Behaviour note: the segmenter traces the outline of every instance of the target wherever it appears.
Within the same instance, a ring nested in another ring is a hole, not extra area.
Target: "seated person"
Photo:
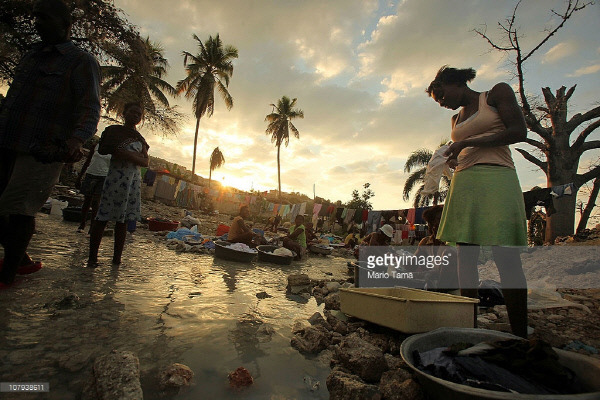
[[[275,216],[270,216],[272,217],[269,217],[267,222],[264,228],[265,231],[272,231],[274,226]]]
[[[295,219],[295,225],[289,228],[289,235],[283,238],[283,246],[288,249],[296,253],[298,255],[294,258],[297,260],[301,259],[305,252],[307,247],[306,234],[306,230],[304,224],[304,215],[298,215]]]
[[[385,224],[375,232],[373,232],[362,239],[361,245],[372,246],[386,246],[390,245],[393,234],[393,229],[391,225]]]
[[[319,218],[317,222],[316,231],[320,233],[323,233],[324,220],[323,218]]]
[[[278,213],[275,217],[273,224],[272,232],[276,233],[281,222],[282,218]]]
[[[445,242],[441,241],[436,237],[440,222],[444,205],[438,205],[429,208],[423,212],[423,219],[427,222],[429,236],[424,237],[419,243],[415,255],[429,255],[438,256],[451,255],[447,258],[450,263],[447,266],[441,265],[428,270],[432,279],[438,282],[434,285],[438,289],[458,289],[457,256],[455,248],[447,246]]]
[[[359,238],[356,227],[353,227],[349,232],[347,236],[344,241],[345,245],[345,247],[352,249],[357,245],[359,244]]]
[[[373,232],[363,238],[359,246],[355,248],[354,255],[358,260],[359,256],[359,250],[360,246],[389,246],[391,242],[393,235],[393,229],[391,225],[385,224],[375,232]]]
[[[313,225],[312,222],[307,222],[306,225],[306,238],[308,243],[318,242],[318,238],[315,233],[313,229]]]
[[[255,246],[257,242],[258,244],[263,243],[264,239],[259,235],[255,234],[245,223],[244,219],[249,217],[250,213],[248,205],[242,205],[240,209],[239,215],[235,217],[231,225],[230,229],[228,233],[228,241],[234,243],[244,243],[250,246]]]

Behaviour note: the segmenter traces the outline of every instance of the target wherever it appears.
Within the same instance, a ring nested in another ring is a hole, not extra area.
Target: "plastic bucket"
[[[61,201],[56,199],[52,199],[51,204],[50,216],[51,215],[55,215],[62,216],[62,210],[68,207],[68,202],[66,201]]]

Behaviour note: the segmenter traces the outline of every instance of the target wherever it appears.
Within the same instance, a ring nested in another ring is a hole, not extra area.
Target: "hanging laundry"
[[[369,213],[369,210],[365,210],[367,209],[363,210],[362,215],[362,222],[367,222]]]
[[[319,213],[319,216],[322,217],[326,216],[328,214],[329,204],[323,204],[321,209]]]
[[[554,186],[552,188],[551,195],[555,197],[556,198],[560,198],[566,195],[571,195],[575,193],[576,193],[577,189],[574,184],[575,183],[569,183],[564,185]]]
[[[302,204],[301,202],[298,213],[300,215],[304,215],[306,212],[306,202],[303,202]]]
[[[354,219],[354,215],[356,211],[355,209],[348,209],[345,217],[344,220],[345,223],[348,224]]]
[[[358,209],[355,211],[354,218],[354,222],[357,224],[362,224],[363,220],[362,218],[363,210],[364,209]]]
[[[153,186],[156,178],[157,176],[156,172],[152,170],[147,170],[145,176],[144,174],[143,182],[148,186]]]
[[[424,211],[430,207],[420,207],[415,210],[415,224],[424,224],[426,223],[422,216],[423,216]]]
[[[524,200],[525,206],[525,211],[527,219],[529,220],[531,216],[533,210],[535,206],[539,205],[545,207],[547,216],[553,215],[556,211],[553,204],[553,197],[551,194],[552,188],[544,188],[542,189],[537,189],[526,192],[523,193]]]
[[[322,207],[322,204],[319,204],[315,203],[313,207],[313,213],[312,211],[313,216],[318,216],[320,211]]]
[[[408,210],[407,217],[408,222],[412,225],[415,223],[415,216],[416,212],[415,208],[412,208]]]
[[[421,194],[423,196],[428,196],[433,194],[439,190],[439,186],[442,176],[446,176],[450,180],[452,176],[452,172],[446,162],[447,158],[444,154],[450,146],[446,144],[437,149],[433,154],[427,165],[425,175],[423,178],[424,184]]]
[[[291,221],[295,221],[296,216],[299,214],[300,209],[300,205],[298,204],[294,204],[292,207],[290,214],[290,219]]]

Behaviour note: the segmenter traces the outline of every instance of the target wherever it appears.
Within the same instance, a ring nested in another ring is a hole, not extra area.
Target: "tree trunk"
[[[596,205],[595,202],[597,198],[598,194],[600,190],[600,178],[596,178],[593,183],[593,187],[587,204],[583,212],[579,223],[576,232],[578,233],[586,229],[589,218],[593,209]]]
[[[546,242],[553,243],[557,236],[569,236],[574,234],[575,222],[575,209],[577,192],[570,195],[565,195],[559,198],[554,198],[553,202],[556,212],[546,218],[546,225],[545,238]],[[576,176],[577,164],[569,160],[569,157],[564,156],[565,151],[556,151],[548,157],[547,186],[549,188],[574,182]],[[563,155],[561,158],[555,154]]]
[[[211,181],[212,169],[209,169],[209,182],[208,186],[210,189],[211,183]]]
[[[193,155],[192,174],[192,182],[196,182],[195,169],[196,159],[197,141],[199,128],[200,118],[197,118],[194,141]]]
[[[280,144],[278,147],[277,154],[277,158],[278,176],[278,195],[279,201],[281,204],[281,188],[280,169]]]

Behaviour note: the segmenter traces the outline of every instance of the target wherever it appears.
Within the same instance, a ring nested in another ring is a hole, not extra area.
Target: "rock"
[[[311,294],[310,293],[306,291],[301,291],[303,292],[299,293],[299,296],[303,297],[304,299],[309,300],[311,298]]]
[[[307,274],[292,274],[288,276],[288,283],[287,287],[289,288],[293,286],[298,286],[311,285],[311,281]]]
[[[326,383],[330,396],[330,400],[362,400],[379,399],[379,390],[377,386],[364,383],[358,376],[349,374],[345,372],[336,369],[331,372],[327,379]]]
[[[263,291],[255,294],[258,299],[261,299],[270,298],[274,296],[272,296],[267,293]]]
[[[309,323],[314,326],[315,325],[320,325],[324,327],[325,329],[330,330],[332,329],[331,325],[327,322],[319,312],[315,312],[308,320]]]
[[[384,356],[389,369],[393,371],[398,369],[401,368],[405,368],[409,367],[407,365],[402,358],[393,356],[393,355],[385,353]]]
[[[251,375],[247,369],[243,367],[238,367],[235,371],[231,372],[228,376],[230,387],[237,389],[240,389],[249,386],[253,384],[253,379]]]
[[[94,381],[92,391],[96,391],[98,400],[143,400],[143,394],[140,383],[139,360],[132,352],[113,350],[110,354],[96,358],[93,368]]]
[[[291,346],[301,353],[308,354],[316,354],[327,348],[330,344],[330,334],[323,326],[317,325],[315,326],[309,326],[295,334],[295,335],[291,340]]]
[[[306,320],[296,320],[293,325],[292,328],[292,333],[295,334],[296,334],[302,331],[306,328],[312,325]]]
[[[325,297],[324,301],[325,305],[325,309],[332,310],[339,310],[340,308],[340,298],[338,293],[330,293]]]
[[[328,282],[326,285],[326,287],[329,293],[337,292],[341,286],[342,285],[338,282],[334,282]]]
[[[190,385],[190,382],[194,375],[193,371],[185,365],[177,363],[174,363],[161,371],[159,374],[159,384],[162,389],[171,388],[178,388],[188,386]]]
[[[424,399],[424,396],[420,386],[411,378],[409,373],[401,369],[396,371],[387,371],[382,377],[379,385],[379,389],[384,399],[389,400],[420,400]]]
[[[385,371],[389,369],[382,351],[372,344],[360,338],[357,333],[352,333],[343,339],[336,356],[341,365],[356,374],[362,379],[367,382],[378,382]]]

